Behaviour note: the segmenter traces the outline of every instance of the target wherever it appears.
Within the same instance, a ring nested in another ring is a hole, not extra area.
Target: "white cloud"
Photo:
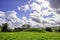
[[[27,3],[25,6],[25,10],[28,10],[29,9],[29,5]]]
[[[20,6],[17,6],[18,10],[20,11],[21,10]]]
[[[38,4],[34,2],[31,4],[30,5],[30,6],[32,10],[37,10],[35,11],[40,10],[37,12],[40,12],[42,7]]]
[[[4,20],[5,16],[5,12],[1,11],[0,12],[0,25],[2,25],[2,23],[5,23],[5,18]]]
[[[17,16],[17,12],[13,11],[9,11],[5,12],[0,11],[0,22],[1,24],[6,22],[10,24],[8,25],[13,28],[14,27],[19,27],[20,25],[21,23],[22,25],[21,18],[20,20]]]
[[[10,27],[19,27],[23,25],[24,24],[28,24],[34,27],[38,26],[36,27],[47,26],[53,26],[60,25],[60,23],[59,25],[60,21],[59,18],[60,20],[60,15],[56,13],[58,12],[57,11],[52,9],[49,5],[49,2],[44,0],[33,0],[32,4],[31,2],[30,4],[31,1],[32,0],[30,0],[29,4],[27,4],[25,5],[20,7],[20,6],[17,7],[19,11],[22,10],[26,12],[27,12],[27,10],[33,11],[34,12],[30,12],[30,16],[29,17],[31,18],[27,19],[27,17],[23,16],[22,19],[19,19],[17,16],[17,12],[13,11],[8,11],[6,12],[0,11],[0,22],[1,24],[7,22],[8,22]],[[53,14],[53,16],[50,15]],[[44,18],[45,17],[47,18]]]
[[[5,12],[0,11],[0,17],[5,16],[4,12],[5,14]]]
[[[17,7],[19,11],[21,10],[25,10],[26,11],[30,9],[30,8],[28,4],[24,5],[26,6],[19,6]]]
[[[54,10],[50,7],[50,5],[48,1],[45,1],[45,0],[30,0],[30,2],[28,2],[29,4],[26,4],[29,5],[30,9],[28,9],[28,10],[33,10],[33,12],[30,12],[30,22],[29,22],[31,25],[39,25],[39,26],[42,26],[44,24],[45,26],[48,26],[49,25],[49,26],[59,25],[57,24],[57,21],[60,22],[59,18],[60,19],[60,15],[59,14],[58,15],[56,10]],[[26,5],[22,7],[25,7]],[[27,10],[27,8],[24,11]],[[43,17],[46,16],[46,18]],[[32,3],[30,3],[32,1]],[[53,25],[53,24],[55,24]],[[23,8],[24,9],[24,8]],[[34,10],[35,10],[35,11]],[[26,12],[27,12],[27,11]],[[32,22],[32,23],[31,23]],[[39,24],[40,24],[40,25]]]
[[[50,4],[51,7],[55,9],[59,9],[60,7],[60,0],[48,0]]]
[[[22,18],[22,22],[23,24],[27,24],[28,22],[27,18],[25,16],[23,17]]]

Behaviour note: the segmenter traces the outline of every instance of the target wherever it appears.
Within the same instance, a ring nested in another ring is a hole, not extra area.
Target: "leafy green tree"
[[[27,24],[23,24],[25,25],[22,25],[22,28],[26,29],[31,28],[31,26]]]
[[[2,23],[2,31],[4,32],[8,32],[8,23],[4,23],[3,25]]]
[[[51,32],[52,32],[52,30],[49,26],[48,28],[47,26],[46,31]]]
[[[14,28],[15,33],[16,32],[19,32],[23,30],[22,28],[18,27],[16,28]]]
[[[56,31],[60,32],[60,26],[58,26],[58,30]]]
[[[3,26],[0,26],[0,32],[2,27]]]

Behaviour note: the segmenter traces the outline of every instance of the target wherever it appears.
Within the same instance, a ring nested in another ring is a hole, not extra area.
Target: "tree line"
[[[19,32],[23,31],[30,32],[46,32],[44,31],[50,32],[57,31],[55,32],[60,32],[60,26],[56,27],[52,27],[40,28],[30,28],[32,27],[28,24],[21,25],[23,26],[21,28],[19,27],[12,29],[11,30],[8,26],[9,24],[8,23],[4,23],[4,25],[3,23],[1,27],[0,25],[0,31],[3,32]]]

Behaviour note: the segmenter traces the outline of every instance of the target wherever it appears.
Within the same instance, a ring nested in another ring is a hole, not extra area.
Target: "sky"
[[[18,10],[17,7],[20,6],[27,4],[29,0],[0,0],[0,11],[4,11],[4,12],[8,11],[12,11],[13,10],[17,12],[18,14],[16,15],[20,18],[24,16],[29,16],[28,15],[30,14],[26,13],[26,15],[25,14],[25,12],[21,11]]]
[[[32,26],[33,27],[41,27],[52,26],[50,27],[55,26],[59,26],[60,24],[60,19],[59,21],[60,17],[60,1],[58,0],[0,0],[0,26],[2,23],[6,23],[6,22],[10,25],[8,26],[12,28],[15,27],[20,27],[25,24],[28,24]]]

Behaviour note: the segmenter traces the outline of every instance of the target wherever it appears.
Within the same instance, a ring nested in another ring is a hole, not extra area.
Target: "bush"
[[[8,32],[13,32],[13,29],[8,29]]]
[[[57,31],[60,32],[60,30]]]
[[[8,24],[6,23],[4,24],[3,25],[1,31],[4,32],[8,32]]]
[[[60,32],[60,26],[56,26],[55,28],[55,32]]]
[[[28,29],[32,27],[28,24],[26,24],[22,25],[23,30],[24,29]]]
[[[59,25],[58,29],[59,27],[58,32],[60,32],[60,26]]]
[[[0,33],[1,31],[2,25],[1,27],[0,25]]]
[[[31,28],[29,29],[24,30],[22,31],[29,32],[44,32],[46,31],[36,28]]]
[[[48,28],[47,26],[46,31],[51,32],[52,32],[52,30],[49,26]]]
[[[19,32],[23,30],[23,28],[18,27],[14,29],[14,32]]]

